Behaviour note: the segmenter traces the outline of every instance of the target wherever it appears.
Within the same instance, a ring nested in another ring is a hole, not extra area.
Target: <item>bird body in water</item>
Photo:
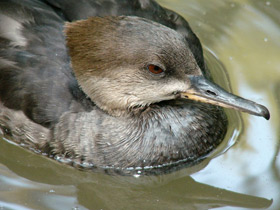
[[[108,0],[99,1],[49,0],[4,0],[0,5],[0,130],[15,141],[31,148],[35,148],[51,155],[70,159],[72,164],[79,163],[85,167],[112,168],[120,170],[135,168],[147,170],[173,168],[196,161],[213,151],[222,141],[227,129],[227,120],[223,111],[219,106],[230,108],[269,118],[269,111],[263,106],[228,93],[217,85],[212,83],[208,72],[205,68],[201,45],[198,39],[184,19],[177,14],[160,6],[153,0],[112,1]]]

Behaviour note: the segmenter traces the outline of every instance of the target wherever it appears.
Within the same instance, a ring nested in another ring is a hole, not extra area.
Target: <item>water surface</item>
[[[280,164],[279,149],[280,139],[279,135],[280,73],[280,1],[276,0],[267,1],[257,0],[172,0],[158,0],[161,4],[178,12],[186,18],[202,42],[205,52],[205,57],[216,82],[237,94],[265,105],[270,109],[271,115],[270,121],[246,114],[238,115],[233,111],[227,111],[230,118],[230,127],[226,138],[222,146],[216,152],[217,157],[203,162],[197,166],[162,176],[144,177],[131,177],[109,176],[103,174],[79,171],[23,149],[4,140],[0,140],[0,209],[104,209],[145,209],[149,210],[180,209],[245,209],[264,208],[276,210],[280,209]],[[229,78],[230,82],[224,79]]]

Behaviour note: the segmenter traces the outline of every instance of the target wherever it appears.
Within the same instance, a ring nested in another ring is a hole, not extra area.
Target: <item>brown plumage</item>
[[[204,67],[204,62],[200,43],[185,20],[173,12],[159,6],[153,1],[115,1],[103,0],[112,6],[106,14],[94,0],[88,0],[86,5],[80,5],[81,11],[69,7],[69,1],[57,1],[48,0],[48,4],[43,1],[7,1],[0,3],[1,16],[0,32],[0,127],[3,134],[30,148],[36,148],[58,159],[68,159],[71,164],[87,167],[110,168],[124,172],[142,169],[146,172],[167,171],[195,163],[215,149],[223,139],[228,124],[223,109],[210,104],[236,109],[268,118],[270,114],[265,107],[228,93],[210,81],[208,72]],[[104,17],[89,17],[93,15],[106,16]],[[10,23],[9,27],[3,26]]]

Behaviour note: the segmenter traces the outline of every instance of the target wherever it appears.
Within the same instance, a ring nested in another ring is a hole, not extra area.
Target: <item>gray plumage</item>
[[[192,82],[202,78],[201,84],[208,84],[205,79],[210,79],[209,72],[205,70],[201,44],[184,19],[177,14],[160,6],[152,0],[115,1],[105,0],[72,1],[32,0],[5,0],[0,2],[0,124],[2,133],[17,142],[56,157],[70,158],[72,164],[77,163],[94,167],[122,169],[133,168],[159,168],[163,170],[181,165],[193,163],[204,157],[216,148],[223,139],[226,132],[227,122],[225,115],[221,108],[211,105],[184,99],[189,90],[197,90]],[[213,84],[211,91],[205,91],[206,103],[213,103],[211,99],[225,93]],[[146,68],[151,64],[164,71],[160,74],[153,74]],[[256,114],[268,117],[268,112],[260,107]],[[250,106],[261,107],[250,101]],[[100,16],[102,17],[88,18],[91,16]],[[214,104],[222,105],[220,101]]]

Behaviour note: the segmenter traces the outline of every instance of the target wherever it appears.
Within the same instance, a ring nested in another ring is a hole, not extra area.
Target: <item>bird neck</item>
[[[160,165],[171,164],[180,161],[192,161],[207,154],[215,148],[222,140],[225,134],[227,124],[225,119],[221,110],[211,106],[199,105],[192,106],[192,103],[188,104],[170,105],[165,103],[151,106],[134,115],[129,115],[121,117],[114,117],[105,113],[97,107],[90,112],[76,113],[69,113],[64,115],[53,131],[54,138],[51,146],[56,154],[66,154],[72,158],[74,157],[86,162],[91,162],[100,167],[115,167],[119,168],[140,167],[155,167]]]

